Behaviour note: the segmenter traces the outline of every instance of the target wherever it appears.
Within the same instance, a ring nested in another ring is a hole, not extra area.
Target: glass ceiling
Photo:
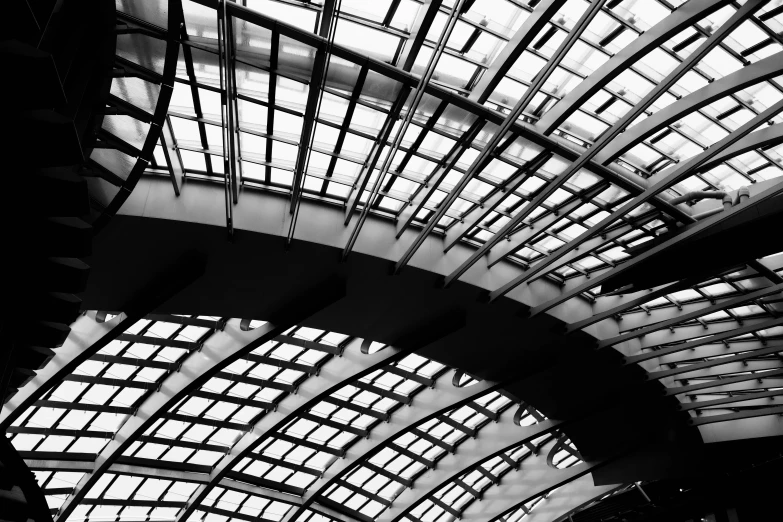
[[[477,252],[446,279],[455,281],[485,253],[489,269],[503,260],[528,270],[491,294],[496,299],[523,282],[541,278],[563,288],[558,303],[575,297],[595,304],[595,316],[569,326],[578,330],[602,321],[617,321],[619,336],[602,341],[602,347],[626,350],[628,364],[639,364],[680,401],[695,425],[776,412],[783,394],[781,358],[783,258],[776,254],[707,281],[673,283],[645,296],[601,296],[599,277],[630,257],[631,249],[677,227],[703,219],[706,206],[685,195],[695,191],[725,192],[735,200],[737,189],[781,177],[783,156],[781,141],[783,12],[779,1],[631,0],[471,0],[417,1],[181,0],[184,24],[169,29],[169,14],[180,2],[119,0],[116,76],[89,178],[93,204],[106,209],[136,173],[170,179],[177,195],[185,182],[214,184],[226,191],[227,226],[244,190],[268,191],[290,197],[293,212],[303,199],[344,208],[353,239],[344,248],[348,255],[367,215],[394,221],[398,235],[410,229],[418,236],[396,265],[403,268],[428,233],[443,236],[447,250],[461,242]],[[525,468],[552,454],[552,470],[587,465],[556,427],[527,438],[528,431],[549,421],[514,398],[464,376],[458,379],[461,400],[444,399],[437,412],[417,417],[407,412],[422,408],[420,398],[456,375],[454,370],[412,354],[343,381],[333,390],[316,385],[357,341],[341,334],[296,327],[218,369],[170,407],[156,411],[152,425],[134,436],[108,468],[92,473],[114,437],[226,323],[223,318],[171,316],[140,321],[91,357],[14,421],[7,433],[35,470],[52,510],[71,520],[267,520],[278,521],[377,520],[447,522],[478,509],[477,497],[524,475]],[[506,421],[518,440],[468,463],[454,453]],[[552,490],[537,493],[487,519],[517,522],[525,518]],[[170,84],[165,83],[167,40],[180,41],[179,53]],[[161,137],[147,163],[141,152],[155,124]],[[289,412],[279,407],[306,395],[311,386],[320,391]],[[438,463],[460,462],[462,473],[438,474]],[[156,120],[159,98],[171,95],[167,113]],[[412,493],[431,474],[443,479]],[[389,348],[371,345],[369,357]]]

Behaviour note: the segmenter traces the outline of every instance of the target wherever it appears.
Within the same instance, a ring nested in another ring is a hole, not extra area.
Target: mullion
[[[336,141],[334,147],[330,162],[325,175],[327,179],[323,183],[320,193],[321,197],[325,195],[329,182],[328,178],[332,177],[340,153],[358,101],[362,91],[369,70],[366,64],[361,68],[349,101],[347,110]]]
[[[278,62],[279,42],[279,31],[272,29],[270,57],[270,67],[268,79],[268,106],[266,132],[270,135],[274,135],[274,119],[276,107],[275,106]],[[267,164],[265,168],[265,183],[271,183],[272,140],[266,140],[266,146],[265,157]]]
[[[196,78],[191,50],[188,45],[183,45],[182,48],[187,73],[190,83],[191,93],[193,100],[194,111],[198,118],[203,118],[203,113],[201,109],[200,97],[196,83]],[[203,150],[208,150],[209,148],[205,126],[202,122],[198,122],[199,132],[201,142]],[[204,153],[207,172],[210,177],[214,175],[210,154]],[[181,39],[184,43],[189,39],[188,34],[183,22],[181,29]]]

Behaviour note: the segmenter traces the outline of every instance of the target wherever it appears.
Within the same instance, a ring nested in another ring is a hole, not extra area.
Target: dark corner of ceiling
[[[0,391],[5,402],[49,360],[65,340],[80,311],[79,293],[85,290],[89,268],[81,259],[91,254],[92,234],[87,184],[80,171],[92,148],[94,129],[101,124],[101,111],[109,92],[115,44],[115,8],[113,0],[96,2],[41,0],[32,2],[12,1],[3,6],[0,54],[9,77],[0,86],[0,98],[3,108],[7,152],[3,178],[2,209],[5,228],[3,286],[6,293],[0,349]],[[0,499],[4,519],[41,521],[52,519],[43,496],[32,475],[7,441],[0,441]]]

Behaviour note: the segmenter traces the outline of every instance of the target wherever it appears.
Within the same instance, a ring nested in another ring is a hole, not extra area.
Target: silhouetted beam
[[[621,302],[617,305],[602,311],[596,311],[596,313],[578,322],[570,323],[567,327],[567,333],[570,333],[631,309],[645,303],[671,293],[691,288],[699,281],[692,279],[685,279],[668,285],[662,286],[652,291],[645,291],[644,294],[635,298],[618,298]]]
[[[757,350],[752,350],[742,353],[696,363],[680,366],[674,369],[652,372],[648,374],[648,379],[652,380],[656,380],[692,372],[704,369],[743,361],[750,358],[760,357],[767,355],[780,353],[783,349],[783,345],[778,345],[780,344]],[[693,377],[684,377],[686,379]]]
[[[519,504],[525,503],[590,473],[595,465],[581,463],[565,469],[552,468],[546,463],[547,455],[557,442],[552,441],[545,446],[542,454],[525,459],[524,465],[517,471],[512,471],[505,475],[500,483],[489,487],[485,492],[481,502],[472,502],[462,513],[462,521],[480,521],[492,520],[516,509]]]
[[[623,486],[611,485],[594,486],[592,476],[584,475],[564,485],[548,495],[545,501],[537,503],[524,518],[525,522],[551,522],[557,520],[565,521],[570,519],[567,515],[582,507],[602,498],[609,493]],[[505,514],[505,516],[523,508],[524,504],[519,504],[517,508]]]
[[[756,409],[721,415],[710,415],[692,419],[688,422],[692,425],[699,426],[707,424],[745,419],[764,416],[780,415],[783,414],[783,406],[780,405],[767,408]]]

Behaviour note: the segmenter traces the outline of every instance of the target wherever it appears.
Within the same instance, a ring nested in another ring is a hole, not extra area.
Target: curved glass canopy
[[[780,58],[783,12],[779,1],[661,0],[377,0],[118,1],[117,69],[90,180],[95,206],[107,208],[135,168],[162,92],[171,96],[159,141],[142,175],[167,178],[177,195],[189,183],[207,183],[225,191],[227,229],[233,231],[233,208],[247,191],[266,191],[290,198],[289,242],[294,236],[301,200],[342,207],[351,234],[343,249],[349,255],[367,217],[393,222],[397,233],[416,232],[395,262],[397,271],[405,267],[429,234],[443,237],[447,257],[454,244],[468,245],[476,252],[445,277],[447,286],[486,257],[487,269],[504,262],[520,267],[519,276],[490,291],[492,301],[533,280],[558,286],[560,295],[533,308],[538,314],[573,299],[590,301],[595,315],[569,325],[571,331],[611,321],[618,335],[600,340],[600,347],[615,347],[677,397],[697,427],[781,414],[783,368],[781,364],[783,257],[771,255],[705,281],[680,281],[643,295],[601,295],[600,284],[615,267],[632,262],[633,249],[684,224],[696,223],[739,201],[739,189],[750,186],[753,193],[777,186],[782,160],[783,62]],[[91,351],[68,377],[24,411],[3,410],[12,441],[38,475],[57,520],[370,521],[450,522],[456,518],[516,522],[566,498],[552,520],[612,491],[583,481],[590,468],[556,424],[516,398],[436,362],[336,333],[208,317],[162,316],[129,325],[112,344]],[[79,331],[116,328],[122,316],[98,321],[89,313],[74,328]],[[163,84],[168,42],[179,42],[176,75]],[[203,361],[231,349],[230,359]]]

